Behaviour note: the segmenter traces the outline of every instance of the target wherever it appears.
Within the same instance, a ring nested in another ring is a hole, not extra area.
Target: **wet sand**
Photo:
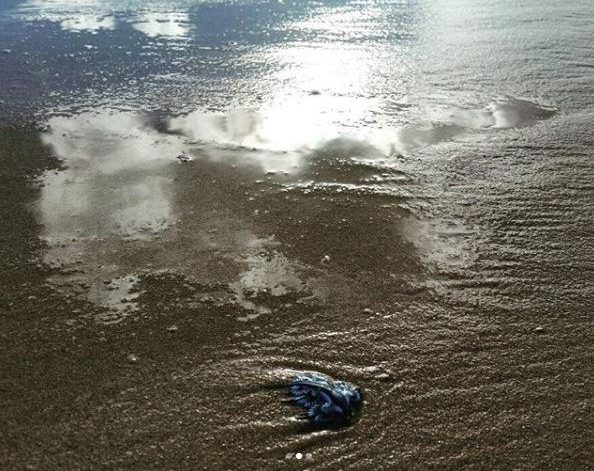
[[[299,2],[92,2],[22,0],[0,5],[0,154],[0,336],[0,469],[371,469],[590,470],[594,461],[594,226],[594,153],[589,3],[415,2]],[[318,430],[297,419],[300,411],[285,402],[282,388],[297,371],[319,371],[362,387],[366,398],[360,421],[339,430]]]
[[[69,171],[42,141],[53,132],[20,127],[3,128],[3,220],[11,223],[3,233],[2,252],[2,460],[6,469],[132,468],[137,469],[240,469],[302,467],[290,453],[311,453],[307,468],[381,467],[407,469],[590,469],[592,454],[592,254],[592,148],[544,161],[534,157],[569,140],[561,119],[555,133],[538,147],[529,143],[538,125],[510,150],[508,140],[495,136],[494,154],[477,159],[458,144],[456,157],[401,162],[391,176],[384,171],[380,184],[374,167],[356,166],[334,173],[342,192],[303,183],[334,168],[336,143],[307,157],[310,164],[299,176],[268,174],[261,168],[198,159],[180,163],[173,152],[164,164],[146,172],[172,179],[171,195],[164,191],[176,223],[157,229],[140,219],[146,231],[128,227],[114,237],[102,198],[111,194],[108,204],[117,206],[118,185],[102,186],[97,173],[72,175],[70,186],[55,188],[54,174]],[[367,400],[361,422],[346,430],[317,432],[291,419],[297,411],[282,403],[282,392],[273,388],[301,369],[315,369],[352,380],[364,388]],[[63,210],[76,216],[67,196],[64,207],[44,206],[43,198],[55,201],[55,191],[76,192],[76,180],[96,193],[72,234],[67,224],[40,225],[46,215],[59,222]],[[364,180],[388,188],[398,180],[398,193],[365,195]],[[364,152],[360,147],[341,145],[341,157]],[[126,276],[135,276],[129,288],[112,288]],[[424,207],[428,217],[412,216],[407,207]],[[356,192],[349,191],[349,181],[359,182]],[[116,169],[128,189],[127,173]],[[414,178],[401,169],[416,167]],[[134,208],[134,198],[126,194],[127,205]]]

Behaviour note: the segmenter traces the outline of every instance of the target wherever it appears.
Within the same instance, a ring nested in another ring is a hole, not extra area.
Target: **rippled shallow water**
[[[31,468],[337,469],[590,469],[592,458],[592,311],[594,186],[592,88],[592,6],[587,2],[524,2],[367,1],[297,2],[232,1],[120,2],[26,0],[0,6],[0,148],[4,229],[2,243],[3,389],[1,461],[6,468]],[[359,423],[339,430],[316,430],[297,420],[298,411],[283,402],[282,387],[295,372],[316,370],[362,386],[366,401]]]

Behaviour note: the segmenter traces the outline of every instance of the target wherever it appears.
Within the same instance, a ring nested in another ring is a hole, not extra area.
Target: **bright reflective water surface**
[[[2,268],[3,365],[1,462],[5,468],[56,469],[111,468],[162,469],[590,469],[593,456],[592,360],[594,169],[593,157],[594,7],[591,2],[431,1],[176,1],[8,0],[0,7],[0,147],[3,209]],[[282,402],[281,385],[301,370],[317,370],[360,385],[367,399],[360,422],[340,430],[313,430],[295,418],[299,411]]]

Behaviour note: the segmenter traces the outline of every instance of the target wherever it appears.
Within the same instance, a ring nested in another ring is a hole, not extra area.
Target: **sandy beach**
[[[538,4],[478,6],[466,1],[447,9],[440,2],[370,3],[190,2],[107,3],[28,0],[2,5],[0,14],[0,202],[2,227],[0,246],[0,469],[373,469],[590,470],[594,461],[593,355],[594,269],[594,147],[591,76],[587,64],[594,45],[587,37],[589,4]],[[366,399],[359,422],[333,431],[311,427],[285,399],[284,386],[301,371],[318,371],[359,385]]]

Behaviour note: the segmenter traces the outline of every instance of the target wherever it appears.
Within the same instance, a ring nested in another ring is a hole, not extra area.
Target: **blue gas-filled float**
[[[328,376],[317,372],[300,373],[292,380],[288,391],[292,401],[305,409],[305,416],[313,425],[323,427],[339,427],[349,425],[358,417],[363,401],[362,390],[349,382],[335,380]]]

